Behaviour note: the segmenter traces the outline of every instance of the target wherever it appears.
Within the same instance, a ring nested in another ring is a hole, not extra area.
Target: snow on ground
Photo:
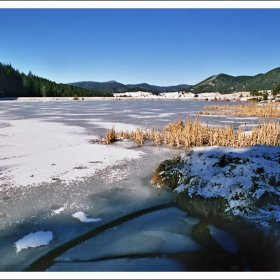
[[[19,253],[21,250],[26,249],[30,247],[34,248],[35,247],[43,246],[44,245],[48,245],[51,241],[53,239],[53,235],[51,231],[43,232],[45,231],[36,231],[38,232],[28,234],[14,244],[16,248],[16,253]]]
[[[86,214],[84,212],[80,211],[78,212],[77,212],[72,215],[73,217],[78,219],[82,222],[88,223],[89,222],[97,222],[101,220],[100,218],[88,218]]]
[[[225,198],[228,203],[228,207],[225,210],[236,216],[241,216],[260,224],[265,227],[271,222],[280,222],[280,175],[279,171],[280,157],[280,146],[274,147],[263,145],[256,145],[256,146],[244,148],[233,148],[213,146],[214,147],[200,147],[194,148],[192,152],[181,153],[181,156],[184,161],[183,167],[179,171],[182,175],[181,185],[177,187],[174,191],[178,193],[186,191],[191,198],[194,195],[200,195],[206,198],[217,197]],[[264,195],[268,195],[273,201],[257,208],[254,206],[255,201],[260,199]]]
[[[206,100],[206,99],[210,100],[227,101],[225,100],[234,101],[247,101],[254,98],[249,91],[245,91],[235,92],[227,94],[222,94],[218,92],[208,92],[195,94],[191,92],[182,91],[172,92],[162,92],[156,95],[150,92],[137,91],[139,92],[135,92],[113,93],[114,99],[124,99],[131,100],[135,99],[140,100],[166,100],[170,99],[172,100],[176,99],[181,100]],[[54,100],[58,101],[73,100],[73,97],[35,97],[31,98],[21,97],[16,100],[21,101],[36,101],[40,100],[49,101]],[[112,100],[112,97],[83,97],[83,100]],[[271,97],[271,90],[267,90],[269,96],[269,100]]]
[[[112,166],[115,162],[137,158],[144,154],[140,151],[128,150],[121,147],[115,147],[89,142],[99,137],[86,135],[84,128],[76,126],[67,126],[59,123],[51,122],[45,122],[41,120],[27,119],[29,120],[18,120],[8,121],[10,126],[2,127],[0,132],[0,158],[1,162],[0,167],[0,191],[12,187],[25,186],[37,184],[44,182],[62,181],[68,183],[74,180],[82,180],[86,177],[93,175],[96,170]]]
[[[229,94],[221,94],[218,92],[208,92],[196,94],[189,92],[182,91],[174,92],[164,92],[160,93],[157,95],[147,92],[137,91],[139,92],[136,92],[113,93],[114,98],[127,98],[148,99],[154,99],[158,100],[167,99],[192,100],[207,100],[205,99],[212,100],[235,100],[246,101],[252,97],[249,92],[236,92]]]

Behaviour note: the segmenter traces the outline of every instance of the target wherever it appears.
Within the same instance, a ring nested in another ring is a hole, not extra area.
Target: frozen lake
[[[154,127],[161,128],[170,122],[175,122],[179,115],[183,121],[190,116],[194,119],[198,110],[202,110],[210,102],[174,101],[80,101],[0,101],[0,201],[1,205],[0,214],[0,271],[22,271],[40,257],[68,242],[72,248],[68,251],[62,251],[45,270],[50,271],[172,271],[209,270],[208,264],[202,264],[200,270],[190,259],[197,259],[205,247],[192,237],[191,232],[195,226],[206,223],[175,207],[172,191],[153,187],[150,183],[151,175],[161,161],[180,154],[182,150],[153,146],[146,144],[138,149],[132,141],[123,141],[107,146],[94,142],[101,137],[114,125],[116,130],[125,129],[130,130],[138,126],[144,129]],[[224,256],[228,262],[211,266],[213,270],[251,270],[251,265],[240,252],[240,246],[234,237],[227,232],[209,223],[210,233],[214,245],[209,247],[207,253],[210,257],[212,248],[220,247],[225,251],[216,257]],[[248,124],[256,122],[255,118],[234,118],[227,116],[200,116],[201,121],[210,124],[234,124],[235,128],[246,121]],[[88,232],[93,232],[92,236],[72,246],[70,241]],[[128,220],[121,220],[117,225],[106,228],[109,223],[132,213]],[[150,208],[147,213],[133,217],[133,213]],[[104,226],[105,230],[95,235],[94,230]],[[160,206],[155,210],[150,207]],[[160,205],[165,205],[161,210]]]

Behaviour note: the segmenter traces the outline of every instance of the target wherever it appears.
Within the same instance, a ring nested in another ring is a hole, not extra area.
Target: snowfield
[[[46,182],[62,181],[67,184],[74,180],[78,181],[93,175],[96,170],[103,169],[108,166],[112,165],[117,161],[141,157],[142,151],[136,151],[113,147],[100,144],[93,144],[89,141],[97,140],[97,136],[87,136],[83,128],[75,126],[66,126],[62,124],[40,120],[28,119],[30,120],[23,120],[9,121],[9,126],[1,128],[0,143],[1,171],[0,191],[13,187],[36,185]],[[118,125],[119,129],[123,127]],[[105,126],[109,127],[110,123]]]

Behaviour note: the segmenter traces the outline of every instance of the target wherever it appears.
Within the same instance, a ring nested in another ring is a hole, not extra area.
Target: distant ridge
[[[191,87],[191,85],[183,84],[172,86],[161,86],[151,85],[146,83],[136,84],[128,84],[126,85],[113,80],[111,81],[104,82],[84,81],[71,83],[67,83],[67,85],[69,85],[92,90],[111,93],[119,93],[131,90],[138,90],[149,91],[155,93],[157,93],[169,91],[177,91],[186,90]]]
[[[214,92],[218,92],[222,94],[231,93],[238,91],[265,90],[271,89],[280,84],[280,66],[263,74],[258,74],[254,76],[234,76],[223,74],[213,75],[195,85],[182,84],[171,86],[163,86],[151,85],[147,83],[133,84],[123,84],[115,81],[101,82],[85,81],[72,83],[68,83],[68,85],[74,86],[86,89],[109,93],[120,93],[130,91],[147,91],[155,93],[165,92],[188,91],[195,93]]]
[[[128,87],[123,84],[117,82],[112,80],[113,81],[103,82],[85,81],[78,82],[72,83],[67,83],[67,85],[74,86],[86,89],[98,91],[103,92],[112,93],[117,92],[122,92],[128,89]]]
[[[267,90],[271,89],[280,84],[280,67],[271,70],[264,74],[260,74],[253,76],[232,76],[225,74],[214,75],[193,86],[189,88],[189,92],[190,91],[194,93],[213,92],[226,93],[231,93],[235,91],[241,91],[262,90]]]

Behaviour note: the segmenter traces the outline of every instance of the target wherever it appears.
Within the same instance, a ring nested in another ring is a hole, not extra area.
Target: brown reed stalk
[[[267,118],[276,117],[280,117],[280,110],[279,105],[275,103],[273,104],[260,104],[256,103],[258,104],[245,104],[247,105],[242,104],[230,106],[231,105],[216,105],[204,106],[204,109],[208,109],[205,111],[201,111],[203,110],[198,111],[197,114],[202,115],[210,115],[214,114],[219,115],[243,116],[256,117],[262,117]],[[208,110],[213,110],[209,112]]]
[[[107,144],[117,140],[117,138],[126,138],[134,140],[137,146],[143,145],[146,140],[151,140],[154,146],[162,144],[168,146],[180,148],[186,148],[200,146],[212,146],[239,147],[246,147],[261,144],[276,146],[280,145],[280,123],[272,119],[268,122],[259,122],[258,126],[253,127],[251,131],[247,131],[247,126],[246,122],[235,131],[232,125],[221,127],[217,126],[213,127],[199,122],[199,118],[198,114],[194,122],[191,118],[187,118],[185,123],[182,122],[180,118],[175,122],[167,124],[162,130],[155,129],[154,127],[150,130],[143,131],[138,127],[135,131],[129,132],[122,132],[117,136],[113,128],[106,133],[105,142]]]
[[[105,136],[105,140],[104,140],[106,144],[107,144],[117,141],[117,135],[115,131],[114,126],[109,130],[108,131]]]

